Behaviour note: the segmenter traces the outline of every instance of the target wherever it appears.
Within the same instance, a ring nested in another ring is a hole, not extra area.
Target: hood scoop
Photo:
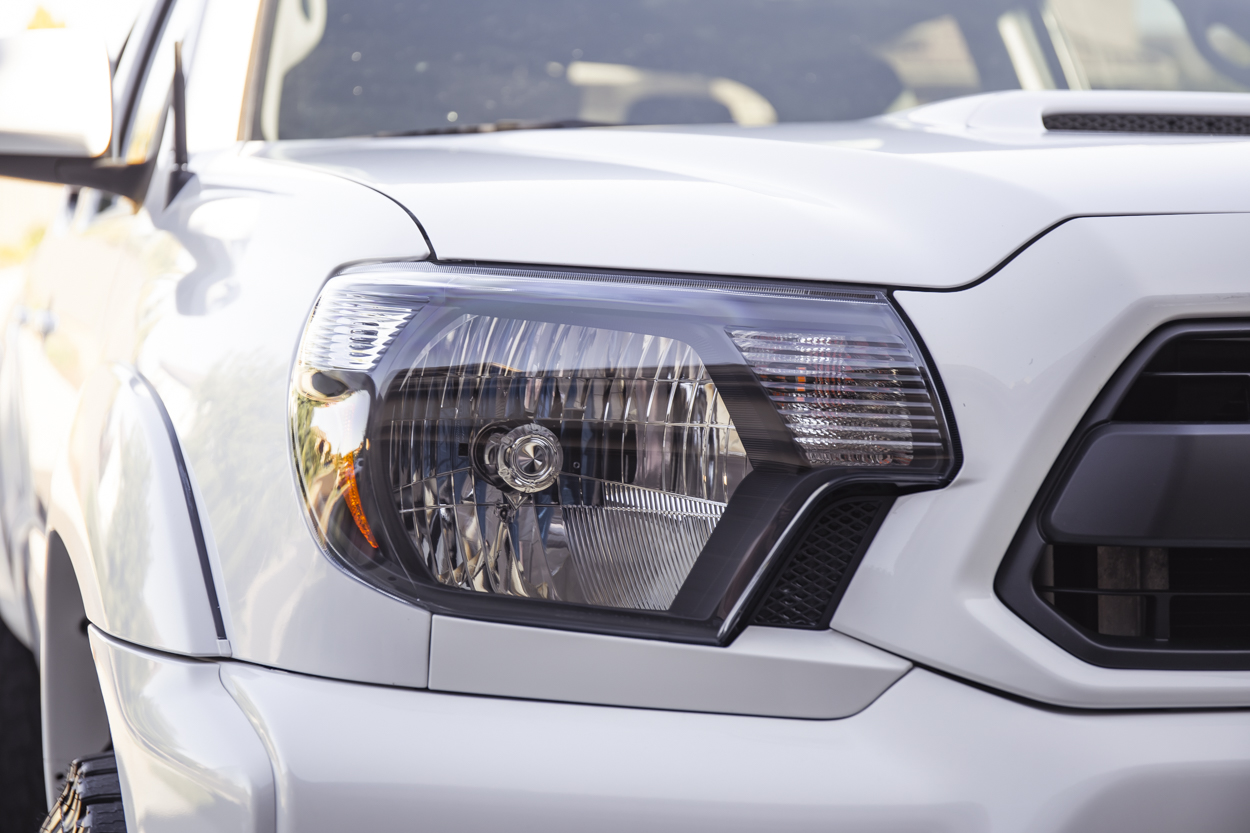
[[[1250,115],[1212,115],[1165,113],[1068,112],[1044,114],[1042,118],[1044,127],[1049,131],[1072,131],[1126,133],[1206,135],[1250,135]]]
[[[887,121],[912,127],[986,137],[1035,139],[1054,133],[1113,133],[1224,136],[1250,135],[1250,93],[1214,92],[1134,91],[1006,91],[938,102],[886,117]]]

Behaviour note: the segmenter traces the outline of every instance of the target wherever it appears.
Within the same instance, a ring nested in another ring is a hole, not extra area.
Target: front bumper
[[[91,639],[120,765],[130,831],[341,831],[345,830],[558,831],[963,831],[1243,831],[1250,806],[1250,710],[1097,712],[1044,708],[991,693],[921,669],[913,669],[863,712],[841,720],[802,720],[688,713],[479,697],[348,683],[231,662],[190,660],[157,654],[115,640],[92,628]]]

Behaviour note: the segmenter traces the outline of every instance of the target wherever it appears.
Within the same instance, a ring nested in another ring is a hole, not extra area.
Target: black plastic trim
[[[1088,434],[1099,426],[1109,423],[1134,383],[1158,351],[1168,343],[1184,337],[1250,337],[1250,319],[1207,320],[1178,320],[1160,327],[1145,338],[1116,371],[1076,427],[1031,504],[997,572],[994,585],[997,595],[1009,608],[1046,637],[1075,656],[1094,665],[1111,668],[1197,670],[1250,670],[1250,650],[1193,649],[1146,646],[1137,640],[1095,635],[1066,618],[1038,596],[1033,587],[1033,575],[1048,542],[1042,532],[1041,517],[1071,468]]]
[[[936,362],[920,333],[903,306],[894,295],[899,290],[891,289],[885,291],[896,313],[911,335],[914,343],[919,350],[928,374],[928,381],[936,392],[939,406],[938,411],[944,421],[950,445],[951,462],[942,485],[950,484],[962,467],[963,457],[962,444],[958,426],[954,418],[954,411]]]
[[[155,158],[141,164],[128,164],[107,156],[95,158],[51,157],[19,155],[0,155],[0,176],[83,187],[89,187],[127,197],[137,203],[143,200],[155,166]]]
[[[1083,439],[1074,462],[1038,519],[1047,538],[1054,543],[1160,547],[1250,547],[1250,508],[1245,505],[1250,493],[1250,424],[1123,423],[1113,422],[1094,427]]]

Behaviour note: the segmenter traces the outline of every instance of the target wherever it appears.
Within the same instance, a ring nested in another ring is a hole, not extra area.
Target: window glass
[[[174,44],[187,38],[202,9],[202,0],[178,0],[169,14],[169,18],[151,56],[150,64],[135,104],[130,129],[126,138],[125,161],[134,164],[146,161],[154,149],[158,136],[158,130],[162,128],[172,86],[174,58]]]
[[[1231,20],[1242,32],[1218,18],[1194,34],[1181,7],[1169,0],[1048,0],[1045,13],[1048,27],[1060,48],[1065,78],[1072,88],[1105,89],[1246,91],[1246,84],[1227,73],[1229,63],[1245,68],[1250,68],[1250,45],[1245,41],[1247,14]],[[1199,45],[1202,40],[1216,61],[1214,67]],[[1199,23],[1198,9],[1188,10],[1193,23]]]
[[[877,54],[888,62],[906,90],[892,106],[898,109],[940,99],[978,92],[982,85],[975,62],[957,20],[949,14],[913,25],[877,50]]]
[[[933,100],[990,90],[1083,87],[1177,89],[1243,89],[1234,69],[1239,60],[1250,73],[1250,45],[1243,15],[1215,13],[1212,0],[1104,0],[762,0],[314,0],[274,0],[274,22],[256,121],[262,138],[309,138],[434,130],[501,121],[623,123],[734,123],[745,125],[861,118]]]
[[[116,142],[123,132],[126,120],[126,107],[134,91],[133,86],[136,74],[141,67],[144,46],[157,9],[161,4],[161,0],[148,0],[142,7],[127,35],[118,55],[113,58],[116,62],[113,77],[114,122],[114,141]]]

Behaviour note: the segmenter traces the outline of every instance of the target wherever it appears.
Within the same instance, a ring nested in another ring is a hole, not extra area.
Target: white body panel
[[[727,648],[672,643],[504,625],[435,615],[431,635],[430,690],[652,708],[798,718],[842,718],[862,710],[910,669],[908,662],[831,631],[796,631],[774,628],[749,627]]]
[[[66,488],[54,489],[50,526],[62,533],[82,586],[97,591],[83,595],[88,618],[112,635],[146,647],[191,656],[229,655],[229,644],[218,636],[210,606],[210,598],[170,437],[158,406],[143,381],[124,367],[101,368],[84,386],[83,403],[71,439],[71,453],[59,478]],[[62,520],[81,515],[81,537],[70,531],[80,525]]]
[[[953,485],[943,490],[901,498],[882,527],[833,619],[835,628],[924,664],[939,667],[999,688],[1060,705],[1089,707],[1250,706],[1250,671],[1164,671],[1097,668],[1065,652],[1008,610],[993,592],[994,577],[1008,545],[1056,456],[1107,379],[1144,337],[1162,323],[1180,318],[1250,316],[1250,267],[1242,254],[1250,234],[1250,214],[1171,217],[1091,218],[1070,221],[1041,239],[990,280],[960,293],[898,293],[897,297],[931,350],[948,391],[963,444],[964,463]]]
[[[976,97],[916,110],[910,116],[837,125],[786,125],[764,128],[702,128],[523,131],[452,137],[294,142],[258,148],[258,152],[333,170],[391,195],[410,209],[428,233],[438,258],[538,264],[776,277],[931,288],[954,288],[983,277],[1036,235],[1069,216],[1250,211],[1250,143],[1183,137],[1081,135],[1047,134],[1041,125],[1042,104],[1064,99],[1009,95]],[[1019,115],[974,128],[958,123],[965,110],[1012,105],[1021,96]],[[1112,106],[1120,94],[1075,95],[1087,107],[1101,100]],[[1250,94],[1220,97],[1250,111]]]
[[[112,639],[91,628],[91,646],[98,668],[114,746],[119,754],[128,828],[135,832],[233,831],[237,833],[272,833],[276,811],[273,774],[264,748],[247,720],[221,685],[219,665],[146,652]]]
[[[196,179],[170,208],[134,234],[118,278],[119,315],[132,315],[137,298],[159,297],[147,307],[144,336],[120,347],[157,390],[170,413],[193,481],[210,545],[222,568],[222,606],[229,611],[231,654],[240,659],[317,675],[420,688],[426,681],[429,613],[385,597],[339,570],[324,555],[308,529],[291,469],[287,417],[287,386],[296,343],[321,283],[343,262],[363,259],[425,256],[427,250],[418,228],[400,208],[384,197],[323,173],[223,154],[201,161]]]
[[[311,678],[235,663],[193,663],[140,651],[95,635],[93,640],[118,737],[127,801],[145,809],[130,817],[134,833],[168,829],[146,787],[170,809],[196,807],[190,829],[316,833],[365,829],[413,829],[474,833],[506,829],[528,831],[814,831],[818,830],[1073,833],[1096,830],[1172,833],[1178,829],[1240,833],[1250,810],[1244,783],[1250,775],[1250,723],[1243,713],[1222,711],[1101,714],[1054,711],[1003,698],[919,669],[909,673],[864,711],[846,720],[814,721],[589,706],[409,691]],[[265,767],[265,751],[272,761],[273,794]]]

